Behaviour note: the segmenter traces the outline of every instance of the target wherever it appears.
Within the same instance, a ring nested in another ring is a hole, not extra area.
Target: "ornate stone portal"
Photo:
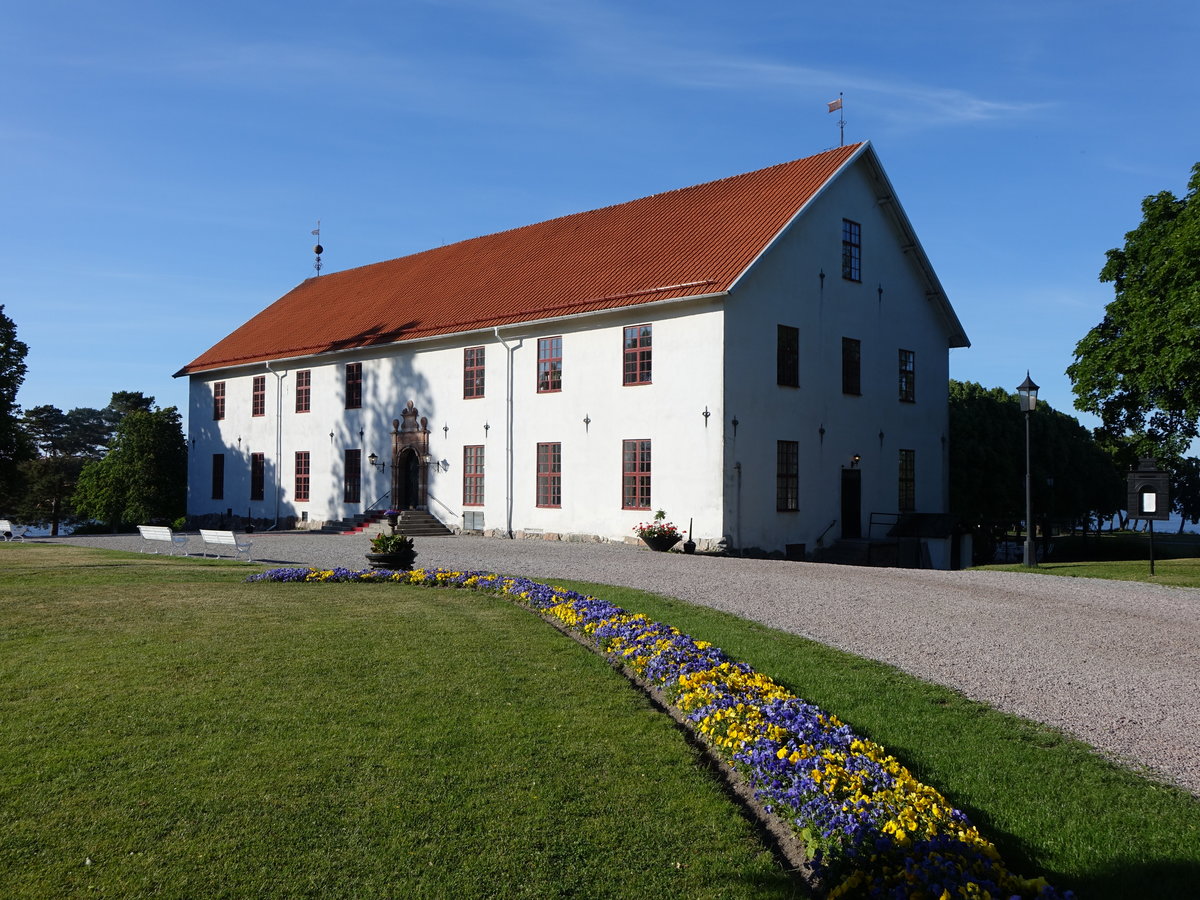
[[[396,509],[427,509],[427,488],[429,453],[429,432],[426,417],[419,417],[414,403],[411,399],[402,413],[402,420],[393,420],[391,506]]]

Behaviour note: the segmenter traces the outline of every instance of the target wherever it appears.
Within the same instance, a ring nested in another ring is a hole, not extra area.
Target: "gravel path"
[[[520,574],[541,580],[570,579],[622,585],[657,592],[721,610],[893,665],[917,677],[951,687],[994,707],[1059,728],[1109,754],[1155,771],[1164,779],[1200,796],[1200,590],[1134,583],[1010,573],[884,569],[654,553],[627,545],[503,540],[461,537],[416,539],[419,565]],[[365,567],[366,535],[255,534],[255,560],[278,564]],[[142,542],[134,535],[59,539],[67,543],[137,550]]]

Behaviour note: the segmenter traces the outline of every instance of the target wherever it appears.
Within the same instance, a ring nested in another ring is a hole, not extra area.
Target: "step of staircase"
[[[813,553],[813,562],[858,566],[897,566],[897,555],[895,542],[889,541],[875,541],[864,539],[840,539],[829,547],[816,549]]]
[[[410,536],[447,536],[453,533],[429,512],[418,510],[403,510],[398,519],[397,532]],[[327,522],[317,533],[349,535],[358,534],[367,531],[382,531],[389,527],[381,511],[374,511],[364,515],[358,515],[335,522]]]

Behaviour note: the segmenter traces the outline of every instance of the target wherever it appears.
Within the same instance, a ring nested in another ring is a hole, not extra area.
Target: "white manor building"
[[[179,371],[190,378],[189,515],[200,518],[243,514],[281,526],[313,527],[386,507],[426,510],[449,527],[498,535],[625,540],[660,508],[701,546],[799,551],[867,535],[875,514],[944,513],[947,508],[948,350],[970,344],[869,142],[769,168],[306,280]],[[934,566],[950,561],[944,540],[931,548]]]

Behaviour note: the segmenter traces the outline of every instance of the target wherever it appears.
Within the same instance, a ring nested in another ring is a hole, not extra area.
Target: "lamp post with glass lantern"
[[[1026,379],[1017,388],[1021,410],[1025,413],[1026,433],[1026,473],[1025,477],[1026,509],[1026,537],[1024,545],[1023,563],[1025,567],[1036,567],[1036,558],[1034,550],[1032,509],[1030,435],[1030,422],[1031,414],[1036,405],[1039,386],[1032,382],[1027,369]]]

